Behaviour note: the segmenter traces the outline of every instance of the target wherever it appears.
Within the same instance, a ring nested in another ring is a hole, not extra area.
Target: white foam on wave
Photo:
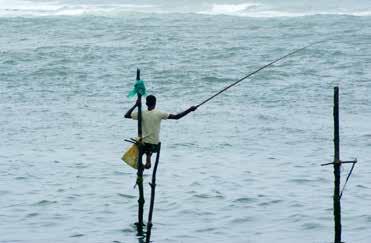
[[[162,12],[154,5],[118,4],[65,4],[57,1],[45,2],[35,2],[24,0],[15,0],[11,1],[7,0],[0,0],[0,16],[7,17],[34,16],[68,16],[91,15],[120,15],[121,13],[136,12]]]
[[[198,14],[211,15],[226,15],[244,17],[268,18],[281,17],[300,17],[318,15],[338,15],[361,16],[371,16],[371,10],[359,11],[336,11],[338,10],[330,11],[280,11],[271,6],[260,4],[261,3],[245,2],[247,3],[231,4],[211,4],[207,10],[197,12]]]
[[[369,11],[365,11],[355,12],[352,14],[355,16],[371,16],[371,10],[367,10]]]
[[[286,17],[298,17],[318,15],[338,15],[361,16],[371,16],[371,9],[360,11],[339,11],[335,10],[331,11],[280,11],[273,6],[264,5],[256,2],[247,2],[235,4],[214,4],[206,5],[202,4],[202,10],[186,10],[182,11],[178,5],[177,9],[170,9],[166,6],[143,4],[115,4],[111,3],[107,4],[73,4],[67,3],[62,0],[56,1],[42,1],[20,0],[0,0],[0,17],[12,17],[35,16],[78,16],[82,15],[105,16],[118,16],[130,13],[155,13],[159,14],[170,13],[192,13],[206,15],[223,15],[245,17],[265,18]]]
[[[138,12],[150,13],[155,12],[155,6],[151,5],[143,5],[123,4],[118,5],[78,5],[65,7],[58,10],[52,15],[73,16],[85,15],[108,16],[118,16],[123,13]]]
[[[239,4],[213,4],[211,5],[211,9],[207,11],[201,11],[198,13],[205,14],[217,15],[224,14],[237,15],[241,15],[246,11],[250,9],[254,9],[259,6],[259,4],[251,3],[243,3]]]
[[[259,11],[261,12],[251,13],[246,13],[240,16],[248,17],[265,18],[286,17],[303,17],[307,16],[324,15],[337,15],[342,16],[340,15],[347,16],[356,16],[360,17],[371,16],[371,12],[370,11],[358,12],[335,11],[319,11],[299,12],[295,12],[275,11]]]
[[[0,10],[17,11],[29,11],[33,10],[42,11],[54,11],[58,9],[59,7],[57,3],[58,2],[35,2],[19,0],[15,0],[11,1],[7,0],[0,0]]]

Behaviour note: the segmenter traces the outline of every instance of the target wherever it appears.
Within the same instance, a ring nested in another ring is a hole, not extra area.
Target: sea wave
[[[94,4],[73,4],[66,2],[55,1],[47,2],[38,2],[27,0],[16,0],[12,1],[6,0],[0,0],[0,17],[22,17],[45,16],[80,16],[84,15],[101,16],[120,16],[132,13],[147,13],[162,14],[181,13],[207,15],[221,15],[245,17],[262,18],[289,17],[298,17],[318,15],[338,15],[361,16],[371,16],[371,9],[356,11],[340,11],[335,9],[332,11],[310,10],[312,11],[300,10],[282,10],[270,5],[266,5],[256,2],[249,2],[233,4],[221,4],[217,3],[196,5],[192,7],[183,8],[180,6],[175,7],[164,4],[120,4],[116,3]]]
[[[0,17],[44,16],[75,16],[86,15],[107,16],[121,15],[122,13],[139,12],[146,12],[150,13],[155,12],[161,13],[161,11],[156,5],[134,4],[65,4],[58,2],[37,2],[18,0],[12,1],[4,0],[0,0]]]
[[[315,10],[317,11],[310,10],[312,11],[289,10],[285,11],[281,10],[277,10],[272,6],[265,5],[257,3],[240,3],[238,4],[214,4],[210,5],[208,9],[201,11],[197,12],[198,14],[213,15],[227,15],[243,17],[267,18],[282,17],[299,17],[319,15],[338,15],[361,16],[371,16],[371,10],[357,11],[341,11],[335,10],[331,11]]]
[[[243,15],[243,13],[250,10],[255,11],[260,5],[261,4],[251,3],[243,3],[239,4],[212,4],[209,9],[209,10],[197,12],[201,14],[222,15]]]

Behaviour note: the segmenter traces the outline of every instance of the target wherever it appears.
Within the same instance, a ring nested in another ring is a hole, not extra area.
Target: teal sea
[[[152,239],[154,243],[190,242],[303,243],[333,243],[333,214],[332,210],[333,168],[319,166],[333,161],[333,87],[340,86],[340,116],[341,158],[345,160],[359,159],[342,198],[343,241],[351,243],[369,243],[371,238],[371,184],[371,159],[371,3],[367,1],[283,1],[279,4],[269,0],[245,1],[139,1],[134,4],[127,1],[0,1],[0,243],[103,242],[128,243],[140,242],[136,235],[137,205],[136,172],[119,160],[129,144],[123,140],[136,135],[136,123],[122,117],[136,100],[126,97],[135,82],[136,68],[140,69],[149,93],[158,96],[158,109],[174,114],[199,103],[224,87],[273,60],[311,43],[324,40],[260,72],[202,106],[195,112],[178,121],[163,121],[161,130],[162,152],[158,171]],[[145,171],[145,218],[148,212],[150,171]],[[351,166],[345,164],[342,169],[342,184]]]

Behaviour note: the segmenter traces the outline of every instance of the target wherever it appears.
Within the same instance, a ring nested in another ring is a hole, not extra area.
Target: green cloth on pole
[[[129,98],[136,96],[138,94],[143,95],[141,96],[145,96],[146,94],[146,89],[144,83],[144,81],[142,80],[137,80],[134,86],[133,90],[130,91],[128,95],[128,97],[131,97]]]

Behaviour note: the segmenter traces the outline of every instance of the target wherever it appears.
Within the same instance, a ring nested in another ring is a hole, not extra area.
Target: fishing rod
[[[206,103],[217,96],[246,79],[264,69],[283,59],[284,59],[292,55],[309,47],[314,45],[326,41],[324,40],[316,42],[315,42],[308,45],[299,49],[297,49],[275,60],[269,63],[250,73],[240,79],[229,85],[224,88],[210,97],[205,100],[196,106],[197,108]]]

